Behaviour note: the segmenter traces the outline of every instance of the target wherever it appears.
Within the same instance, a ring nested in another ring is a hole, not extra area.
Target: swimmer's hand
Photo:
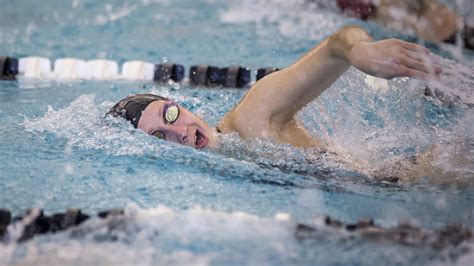
[[[396,39],[389,39],[375,42],[369,42],[361,41],[354,43],[352,47],[347,51],[346,56],[350,63],[360,70],[370,75],[383,78],[389,79],[397,77],[411,77],[424,80],[428,80],[439,79],[438,75],[443,71],[440,67],[434,65],[433,57],[428,49],[422,46]]]

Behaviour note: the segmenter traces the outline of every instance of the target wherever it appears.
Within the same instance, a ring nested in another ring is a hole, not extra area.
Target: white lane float
[[[86,78],[91,79],[103,80],[118,79],[119,77],[118,66],[117,62],[110,60],[97,59],[95,60],[90,60],[86,62]]]
[[[26,78],[49,78],[51,75],[51,63],[48,58],[31,56],[33,57],[24,57],[19,59],[18,64],[18,74]]]
[[[55,78],[62,79],[83,79],[87,77],[86,65],[86,61],[74,58],[60,58],[55,60],[54,65],[54,70],[53,74]]]
[[[128,61],[123,63],[122,67],[121,78],[129,80],[154,80],[155,70],[155,64],[148,62],[134,60],[136,61]]]

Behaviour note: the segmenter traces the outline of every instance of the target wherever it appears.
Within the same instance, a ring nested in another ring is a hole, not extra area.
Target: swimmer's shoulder
[[[230,112],[224,116],[218,124],[217,127],[218,132],[226,134],[227,133],[237,132],[241,138],[245,139],[248,138],[255,138],[270,139],[282,144],[289,144],[296,147],[303,148],[308,148],[312,147],[321,148],[323,147],[321,141],[317,138],[313,136],[298,122],[294,119],[282,126],[278,126],[272,125],[270,121],[255,121],[251,122],[256,116],[250,116],[246,117],[234,112]]]
[[[234,132],[236,131],[233,126],[232,123],[230,116],[230,113],[227,113],[219,122],[216,127],[218,132],[221,133],[225,134]]]
[[[257,114],[247,113],[237,106],[233,110],[227,113],[218,123],[217,128],[220,133],[228,133],[237,132],[241,138],[262,137],[266,135],[271,131],[268,125],[269,125],[268,119],[264,117],[261,117]]]
[[[263,103],[257,104],[252,98],[251,92],[253,88],[253,86],[240,101],[228,112],[224,116],[219,122],[217,128],[223,133],[227,133],[238,132],[241,138],[258,137],[267,134],[270,130],[270,116]]]
[[[316,137],[309,133],[307,129],[295,118],[284,125],[278,129],[278,141],[281,143],[290,144],[293,146],[301,148],[323,148],[322,142]]]

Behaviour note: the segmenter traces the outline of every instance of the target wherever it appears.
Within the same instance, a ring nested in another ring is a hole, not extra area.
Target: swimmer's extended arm
[[[351,26],[343,28],[333,35],[325,40],[288,68],[279,71],[265,77],[256,83],[231,113],[235,131],[251,131],[253,126],[257,128],[256,123],[270,123],[265,127],[275,128],[294,121],[294,115],[307,104],[316,98],[336,81],[351,65],[368,74],[379,77],[388,78],[407,76],[422,79],[436,78],[436,74],[440,74],[441,70],[429,63],[429,50],[421,46],[395,39],[373,42],[371,37],[361,28],[356,26]],[[260,125],[262,129],[265,125]]]

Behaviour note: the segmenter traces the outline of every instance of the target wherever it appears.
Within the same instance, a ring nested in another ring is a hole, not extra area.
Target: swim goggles
[[[177,104],[171,101],[167,101],[163,107],[163,122],[164,120],[166,124],[171,124],[175,122],[179,117],[179,108]],[[153,134],[153,136],[154,136],[161,139],[165,139],[165,135],[162,131],[158,131]]]

